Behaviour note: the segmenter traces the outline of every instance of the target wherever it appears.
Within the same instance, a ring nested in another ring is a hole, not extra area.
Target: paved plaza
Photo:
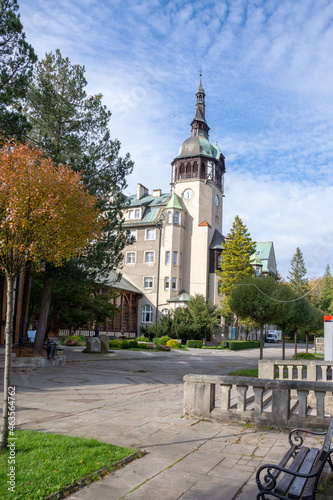
[[[67,498],[78,500],[174,500],[178,499],[187,500],[249,500],[256,499],[255,472],[260,464],[270,462],[277,463],[288,448],[287,431],[265,430],[241,425],[204,422],[183,418],[183,375],[191,373],[226,375],[233,370],[257,367],[257,361],[259,353],[257,349],[235,352],[208,350],[173,351],[168,353],[118,351],[108,354],[82,354],[82,348],[65,348],[68,363],[64,366],[39,369],[31,372],[14,372],[12,381],[17,390],[17,427],[78,436],[91,437],[117,445],[144,449],[148,454],[123,468],[73,494]],[[281,347],[271,346],[265,349],[265,358],[281,358]],[[291,346],[286,355],[291,358],[293,352]],[[307,442],[319,444],[315,438],[310,438]],[[326,495],[321,498],[333,498]]]

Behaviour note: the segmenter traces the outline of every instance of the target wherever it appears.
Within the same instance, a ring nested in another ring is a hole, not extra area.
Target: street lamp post
[[[157,269],[157,273],[156,304],[156,309],[155,326],[157,323],[158,319],[158,315],[159,295],[160,275],[160,267],[161,247],[161,237],[163,225],[164,217],[162,213],[156,225],[159,231],[158,255]]]

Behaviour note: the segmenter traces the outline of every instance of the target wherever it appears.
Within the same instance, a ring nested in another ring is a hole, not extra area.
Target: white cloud
[[[207,97],[206,117],[211,128],[211,142],[218,141],[227,163],[224,233],[228,231],[235,216],[240,215],[248,226],[254,239],[274,241],[279,271],[285,276],[297,245],[302,249],[309,275],[323,274],[327,262],[333,267],[332,250],[332,204],[330,199],[333,153],[333,67],[331,54],[333,41],[333,2],[324,0],[269,0],[260,3],[254,0],[200,2],[184,0],[115,0],[109,1],[79,0],[32,0],[21,5],[21,16],[28,39],[40,56],[59,47],[63,55],[69,57],[72,63],[85,65],[90,93],[103,92],[105,102],[112,112],[111,133],[121,141],[123,153],[130,152],[135,164],[134,172],[129,179],[129,190],[133,192],[138,181],[151,189],[159,187],[164,191],[169,190],[171,163],[183,141],[188,137],[193,116],[200,61],[204,72],[203,82]]]

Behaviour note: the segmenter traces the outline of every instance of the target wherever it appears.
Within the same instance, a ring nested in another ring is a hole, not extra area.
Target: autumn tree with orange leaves
[[[40,151],[12,140],[1,139],[0,159],[0,271],[5,275],[7,283],[7,303],[5,337],[6,341],[5,358],[3,420],[0,438],[0,451],[6,448],[8,441],[8,393],[11,383],[11,363],[14,293],[14,283],[16,278],[24,269],[25,262],[30,259],[37,267],[48,261],[60,266],[63,261],[76,255],[94,239],[99,237],[104,220],[96,207],[96,198],[89,194],[83,185],[81,176],[69,167],[57,166]]]

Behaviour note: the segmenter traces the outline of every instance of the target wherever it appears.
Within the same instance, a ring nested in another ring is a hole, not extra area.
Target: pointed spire
[[[209,128],[205,118],[205,93],[202,84],[202,71],[200,66],[200,72],[199,70],[200,78],[199,85],[198,89],[196,93],[196,106],[195,115],[191,123],[192,129],[191,134],[192,136],[199,135],[203,135],[208,140],[208,136]]]

